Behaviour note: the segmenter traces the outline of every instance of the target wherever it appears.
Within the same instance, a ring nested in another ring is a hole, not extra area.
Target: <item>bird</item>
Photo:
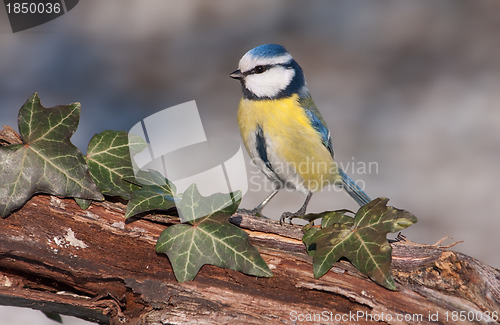
[[[271,194],[249,213],[253,215],[262,215],[261,211],[280,190],[285,188],[297,190],[306,194],[306,199],[300,209],[294,213],[284,212],[280,218],[280,222],[297,217],[303,217],[313,193],[330,184],[342,187],[361,206],[372,200],[335,162],[331,136],[328,126],[314,102],[307,86],[302,68],[282,45],[274,44],[264,44],[251,49],[242,56],[236,70],[230,74],[231,78],[239,80],[243,94],[238,107],[237,120],[243,142],[252,160],[272,183],[274,189]]]

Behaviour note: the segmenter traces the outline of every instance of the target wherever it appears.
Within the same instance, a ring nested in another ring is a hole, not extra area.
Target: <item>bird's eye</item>
[[[267,69],[263,66],[259,65],[260,66],[256,66],[254,69],[255,73],[258,74],[262,73]]]

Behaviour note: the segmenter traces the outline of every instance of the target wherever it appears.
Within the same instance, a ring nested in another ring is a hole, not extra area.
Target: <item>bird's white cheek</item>
[[[275,67],[261,74],[248,75],[245,79],[245,86],[247,89],[258,97],[272,97],[276,96],[279,92],[283,90],[289,85],[295,74],[294,69],[287,69],[283,67]]]

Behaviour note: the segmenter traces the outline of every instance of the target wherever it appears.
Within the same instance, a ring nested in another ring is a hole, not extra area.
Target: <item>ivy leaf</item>
[[[111,196],[120,196],[126,200],[130,200],[131,193],[135,190],[140,189],[139,185],[129,179],[134,179],[133,165],[131,157],[136,153],[142,151],[147,145],[142,138],[122,131],[116,131],[106,130],[94,136],[89,143],[87,151],[86,161],[89,168],[90,175],[103,194]],[[93,201],[91,200],[75,198],[76,203],[85,211]]]
[[[302,238],[303,243],[305,244],[308,255],[313,256],[316,250],[316,245],[317,244],[313,243],[314,235],[321,230],[317,227],[312,226],[308,224],[302,228],[302,230],[304,234]]]
[[[82,199],[78,198],[74,198],[75,201],[82,210],[87,210],[91,204],[92,202],[92,200]]]
[[[179,216],[182,222],[189,222],[203,217],[212,216],[214,219],[217,215],[221,215],[223,219],[233,214],[237,209],[241,200],[241,191],[227,194],[217,193],[204,198],[199,192],[196,185],[192,184],[183,194],[182,199],[178,205]]]
[[[338,228],[342,227],[345,228],[349,228],[354,225],[354,221],[353,217],[349,217],[347,214],[354,214],[352,211],[344,209],[340,210],[330,211],[319,213],[311,213],[304,216],[302,218],[309,221],[313,221],[322,217],[321,228],[325,228],[329,226],[333,225]],[[313,256],[316,250],[316,244],[312,241],[315,239],[314,234],[321,230],[316,225],[316,227],[311,224],[307,224],[302,228],[304,235],[302,239],[306,247],[307,252],[311,256]]]
[[[243,272],[250,275],[265,277],[273,276],[271,271],[254,246],[250,243],[247,233],[230,223],[228,219],[237,209],[240,199],[233,203],[223,206],[218,211],[212,211],[209,215],[181,224],[171,226],[162,232],[157,242],[156,251],[167,255],[172,266],[176,279],[180,282],[193,280],[203,265],[208,264]],[[208,206],[213,207],[218,206],[220,202],[226,202],[227,194],[214,194],[207,198],[200,196],[195,184],[184,193],[180,205],[196,210],[196,206],[204,209]],[[186,218],[199,213],[195,212],[185,214]],[[242,195],[236,193],[231,196],[237,198]]]
[[[342,223],[334,223],[327,221],[324,228],[307,237],[308,250],[316,249],[313,255],[313,263],[314,275],[317,279],[322,276],[342,257],[346,258],[359,270],[377,283],[391,290],[396,290],[391,270],[391,255],[392,249],[386,238],[387,233],[399,231],[418,221],[415,216],[406,211],[387,206],[389,200],[385,198],[377,198],[359,209],[354,218],[350,221],[338,215],[329,218],[335,218]]]
[[[289,218],[287,218],[291,221],[294,219],[299,219],[307,221],[312,224],[315,220],[323,218],[322,220],[324,221],[330,218],[330,215],[335,215],[342,216],[346,213],[350,213],[355,214],[351,211],[346,209],[331,211],[330,211],[318,213],[309,213],[303,216],[293,216]]]
[[[131,135],[130,138],[128,133],[123,131],[114,131],[106,130],[94,136],[89,143],[87,153],[86,159],[92,178],[104,195],[115,196],[119,196],[127,200],[129,200],[133,191],[139,189],[139,186],[125,180],[134,177],[134,175],[130,152],[139,152],[146,148],[146,144],[141,137]]]
[[[321,227],[324,228],[334,224],[342,224],[351,227],[354,225],[354,221],[353,217],[350,217],[346,214],[352,214],[354,217],[354,213],[349,210],[339,210],[323,213],[323,218],[321,223]]]
[[[142,187],[132,192],[127,207],[125,218],[128,218],[140,213],[155,210],[167,210],[176,206],[176,200],[178,200],[175,194],[176,190],[175,186],[171,183],[159,173],[156,171],[150,170],[146,172],[141,170],[133,179],[128,178],[129,182],[131,182]]]
[[[4,217],[10,214],[14,210],[21,207],[32,196],[37,193],[44,193],[61,196],[97,200],[103,200],[103,196],[98,190],[90,176],[82,154],[69,140],[77,128],[80,114],[80,104],[78,103],[46,109],[41,105],[39,97],[35,92],[19,110],[18,124],[21,137],[23,143],[0,147],[0,215]]]

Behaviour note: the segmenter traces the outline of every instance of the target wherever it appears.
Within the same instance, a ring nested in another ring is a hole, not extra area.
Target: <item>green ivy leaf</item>
[[[341,223],[334,223],[327,221],[324,228],[306,237],[306,244],[309,250],[313,251],[313,262],[314,276],[318,278],[324,275],[341,257],[345,257],[359,270],[377,283],[391,290],[396,290],[391,270],[391,255],[392,249],[386,238],[387,233],[399,231],[418,221],[415,216],[406,211],[386,206],[389,200],[385,198],[377,198],[359,209],[354,218],[350,220],[338,215],[329,217],[335,219]]]
[[[317,232],[321,230],[308,224],[302,228],[304,234],[302,238],[303,243],[305,244],[308,255],[313,256],[316,250],[316,244],[312,242],[316,233]]]
[[[78,103],[46,109],[41,105],[39,97],[36,92],[26,102],[19,111],[18,124],[20,133],[23,143],[8,146],[0,147],[0,215],[5,217],[14,210],[21,207],[32,196],[37,193],[44,193],[61,196],[97,200],[103,200],[103,196],[98,190],[90,176],[82,154],[69,140],[77,128],[80,114],[80,104]]]
[[[192,220],[187,223],[171,226],[162,232],[157,242],[156,251],[167,255],[173,268],[176,279],[181,282],[193,280],[203,265],[208,264],[231,269],[255,276],[268,277],[273,276],[271,271],[254,246],[250,243],[247,233],[230,223],[228,219],[237,209],[240,199],[228,205],[220,204],[222,202],[227,202],[227,194],[215,194],[205,198],[200,196],[194,184],[184,194],[180,205],[194,210],[199,207],[203,208],[221,206],[220,210],[213,211],[207,216]],[[195,211],[192,213],[185,212],[186,219],[199,213]],[[237,193],[231,196],[237,198],[242,196]]]
[[[317,213],[310,213],[303,216],[293,216],[289,218],[290,221],[294,219],[301,219],[309,222],[310,223],[318,219],[322,219],[322,227],[325,227],[325,222],[337,223],[346,221],[353,218],[345,215],[350,213],[350,214],[354,215],[354,212],[346,209],[341,209],[343,210],[339,210]]]
[[[139,186],[125,180],[134,177],[134,173],[131,158],[130,152],[141,152],[147,145],[141,137],[130,135],[126,132],[122,131],[114,131],[106,130],[94,136],[89,143],[86,158],[90,173],[93,179],[103,194],[111,196],[119,196],[127,200],[129,200],[133,191],[139,189]]]
[[[145,185],[164,185],[170,183],[162,174],[157,171],[153,170],[148,170],[144,171],[139,169],[135,175],[131,177],[125,177],[124,180],[131,183],[141,187]]]
[[[214,219],[219,215],[221,215],[223,219],[227,219],[227,216],[231,216],[237,209],[241,200],[241,191],[227,194],[217,193],[204,198],[199,192],[196,185],[192,184],[183,194],[182,199],[177,206],[181,222],[190,222],[199,218],[213,216]]]
[[[92,200],[83,199],[77,198],[75,198],[75,201],[82,210],[84,210],[88,209],[92,202]]]
[[[351,227],[355,224],[354,223],[353,217],[348,216],[347,214],[352,214],[354,217],[354,213],[349,210],[346,210],[342,209],[344,210],[339,210],[323,213],[324,215],[321,223],[321,227],[324,228],[334,224],[342,224]]]
[[[355,215],[352,211],[344,209],[340,210],[330,211],[319,213],[311,213],[306,215],[302,218],[309,221],[313,221],[322,217],[321,228],[325,228],[333,225],[338,228],[351,228],[354,224],[354,218],[349,216],[346,214],[350,214]],[[303,226],[304,237],[303,235],[302,241],[304,242],[307,251],[310,256],[313,256],[316,250],[316,243],[313,242],[315,239],[314,235],[321,229],[310,224]]]
[[[176,206],[176,200],[178,200],[175,193],[176,191],[176,187],[156,171],[150,170],[149,172],[141,171],[136,175],[134,179],[127,179],[131,182],[142,187],[140,189],[133,191],[128,202],[125,217],[128,218],[140,213],[155,210],[167,210]]]

